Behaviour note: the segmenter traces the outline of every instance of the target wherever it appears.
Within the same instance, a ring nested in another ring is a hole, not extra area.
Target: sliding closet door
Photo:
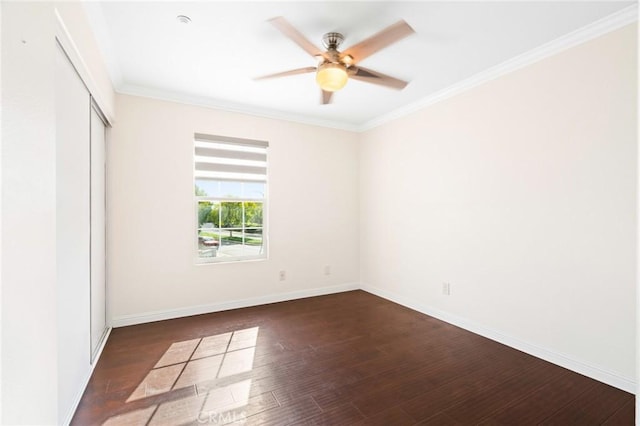
[[[56,127],[56,246],[58,308],[57,312],[58,330],[58,394],[60,423],[64,422],[71,410],[90,368],[89,292],[90,272],[90,122],[91,103],[89,93],[62,49],[57,50],[55,73]],[[33,255],[38,254],[38,246],[33,246]],[[35,212],[25,212],[36,217]]]
[[[106,244],[105,227],[105,211],[106,207],[105,196],[105,125],[100,114],[96,111],[95,106],[91,110],[91,140],[90,145],[91,153],[91,265],[91,359],[93,364],[96,355],[106,331],[106,279],[105,248]]]

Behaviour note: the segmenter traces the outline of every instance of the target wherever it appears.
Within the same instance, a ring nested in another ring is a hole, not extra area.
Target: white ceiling
[[[226,109],[348,128],[357,128],[427,98],[479,73],[554,40],[634,4],[630,2],[363,2],[128,2],[87,2],[85,6],[117,91],[220,107]],[[263,81],[252,81],[256,76],[315,65],[315,60],[266,21],[277,16],[283,16],[319,47],[324,32],[339,31],[346,37],[341,50],[370,36],[400,19],[406,20],[417,33],[362,61],[361,65],[411,82],[402,92],[353,80],[333,96],[333,104],[320,106],[320,91],[314,82],[315,74],[308,74]],[[192,21],[189,25],[178,23],[176,15],[188,15]]]

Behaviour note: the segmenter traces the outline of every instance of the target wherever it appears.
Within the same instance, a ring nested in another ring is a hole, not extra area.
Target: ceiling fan
[[[329,104],[334,92],[344,87],[349,78],[401,90],[409,83],[407,82],[357,65],[357,63],[388,46],[415,32],[403,19],[374,35],[354,45],[342,52],[338,50],[345,37],[341,34],[336,32],[326,33],[323,37],[322,42],[327,51],[321,51],[283,17],[277,17],[269,20],[277,29],[318,60],[318,66],[301,68],[258,77],[256,80],[274,78],[316,72],[316,80],[322,91],[322,104]]]

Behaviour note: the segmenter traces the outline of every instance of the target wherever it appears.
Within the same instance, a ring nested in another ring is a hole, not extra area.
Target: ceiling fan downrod
[[[334,32],[330,32],[323,35],[322,42],[324,47],[329,50],[337,50],[340,45],[344,40],[344,36],[340,33]]]

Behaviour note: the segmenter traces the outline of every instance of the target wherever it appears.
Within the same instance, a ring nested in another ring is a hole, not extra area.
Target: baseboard
[[[170,310],[158,311],[116,317],[112,319],[111,324],[114,328],[145,323],[202,314],[210,313],[273,303],[324,295],[360,289],[359,283],[349,283],[345,284],[327,287],[323,287],[283,293],[230,301]]]
[[[65,418],[64,425],[70,425],[71,422],[79,404],[88,384],[97,363],[100,358],[107,341],[111,332],[112,328],[108,327],[106,332],[102,339],[100,346],[97,352],[92,364],[90,362],[90,368],[83,380],[83,384],[74,399],[72,406],[70,410],[67,414]]]
[[[589,364],[566,355],[522,340],[476,323],[471,320],[419,303],[412,299],[362,283],[361,289],[365,291],[396,303],[485,337],[536,357],[560,366],[594,379],[630,393],[636,394],[636,383],[632,380],[617,374]]]

